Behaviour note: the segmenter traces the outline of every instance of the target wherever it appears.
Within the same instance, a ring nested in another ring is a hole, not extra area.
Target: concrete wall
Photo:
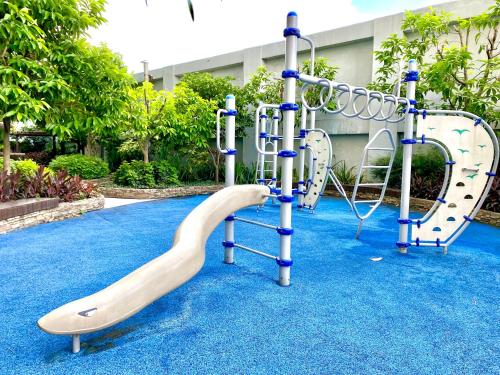
[[[392,34],[401,34],[401,24],[405,14],[400,13],[336,29],[326,31],[308,36],[316,43],[317,48],[316,55],[327,57],[330,63],[339,67],[336,80],[354,85],[364,86],[373,80],[378,66],[372,52],[379,49],[382,41]],[[277,42],[208,58],[165,67],[151,71],[156,87],[170,90],[185,73],[202,71],[212,73],[217,76],[233,76],[237,85],[243,85],[261,64],[279,76],[284,67],[284,42]],[[337,160],[345,160],[348,166],[353,166],[358,164],[364,144],[384,125],[374,121],[352,120],[342,116],[317,114],[317,127],[324,129],[331,135]],[[464,18],[486,11],[488,7],[494,4],[494,0],[461,0],[435,6],[434,8],[444,10]],[[249,129],[243,143],[243,160],[248,164],[257,159],[254,146],[253,131]],[[308,58],[307,43],[299,42],[299,64]],[[398,128],[394,125],[390,127],[395,134]],[[143,74],[137,74],[136,79],[141,80]],[[424,8],[417,12],[425,12],[429,8]],[[300,30],[306,35],[308,30]]]

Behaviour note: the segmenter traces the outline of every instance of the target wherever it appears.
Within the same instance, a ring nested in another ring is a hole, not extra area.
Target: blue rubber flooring
[[[474,222],[444,257],[436,248],[412,248],[408,256],[399,255],[395,250],[398,210],[384,205],[366,222],[361,241],[353,240],[357,221],[341,200],[324,198],[315,214],[294,212],[292,286],[286,289],[277,285],[277,265],[271,260],[235,250],[237,263],[231,267],[222,263],[223,224],[219,226],[207,242],[207,261],[201,272],[189,282],[128,320],[101,332],[82,336],[82,352],[70,354],[70,338],[45,334],[36,327],[37,318],[65,303],[100,290],[168,249],[177,226],[188,213],[207,196],[149,202],[88,213],[78,218],[39,226],[0,236],[0,374],[385,374],[500,374],[500,230]],[[237,222],[237,242],[275,253],[279,243],[278,234]],[[279,207],[267,206],[261,213],[250,207],[239,215],[273,224],[278,224]],[[371,262],[370,257],[384,257],[380,262]]]

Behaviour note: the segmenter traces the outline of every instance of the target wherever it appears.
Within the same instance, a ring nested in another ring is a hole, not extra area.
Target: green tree
[[[69,94],[70,87],[59,74],[58,62],[64,61],[68,47],[81,38],[89,27],[95,27],[104,21],[101,15],[106,0],[7,0],[0,3],[0,61],[0,117],[3,121],[4,133],[4,170],[9,170],[10,151],[9,140],[11,121],[42,120],[52,100],[59,100]]]
[[[260,66],[250,78],[249,82],[242,89],[244,101],[250,105],[254,105],[260,102],[269,103],[281,103],[283,94],[284,80],[273,73],[268,71],[266,67]],[[334,79],[337,71],[337,67],[329,64],[328,59],[324,57],[315,58],[314,71],[314,75],[320,77],[332,80]],[[314,87],[307,90],[306,98],[312,106],[319,100],[319,89]],[[302,65],[298,67],[299,71],[309,74],[311,61],[306,59]],[[298,87],[304,86],[299,80]]]
[[[129,101],[129,90],[134,82],[133,78],[128,72],[120,56],[114,53],[104,45],[94,46],[82,39],[69,47],[66,55],[60,55],[59,72],[69,87],[69,94],[63,97],[59,97],[50,102],[51,107],[45,119],[47,129],[49,130],[61,140],[71,140],[76,141],[81,153],[86,144],[92,144],[96,140],[114,138],[123,113]]]
[[[412,57],[419,63],[420,79],[417,85],[417,100],[423,105],[435,108],[461,110],[471,112],[483,118],[494,126],[498,125],[500,114],[497,107],[500,99],[499,58],[499,45],[500,41],[498,26],[500,17],[500,0],[486,12],[466,19],[454,17],[449,13],[435,11],[432,7],[428,13],[416,14],[408,11],[401,27],[407,33],[400,37],[392,35],[381,44],[381,49],[375,52],[375,57],[380,64],[375,82],[370,87],[386,92],[392,91],[397,74],[399,61],[406,61]]]
[[[242,88],[237,86],[233,83],[234,77],[229,76],[219,77],[215,77],[211,74],[205,72],[187,73],[182,77],[181,82],[185,83],[188,87],[200,95],[203,99],[215,102],[217,108],[225,108],[225,99],[228,94],[232,94],[236,96],[238,114],[236,118],[236,136],[245,136],[245,127],[253,126],[253,117],[248,111],[249,104],[255,104],[255,98],[244,94]]]
[[[122,137],[125,141],[120,147],[120,152],[128,152],[139,149],[143,152],[144,161],[149,163],[149,152],[151,141],[157,141],[161,139],[168,143],[169,148],[174,152],[181,150],[189,150],[194,152],[201,149],[207,149],[215,131],[214,123],[215,119],[214,112],[216,108],[215,103],[204,99],[182,82],[176,86],[172,92],[163,90],[159,91],[154,90],[152,83],[145,82],[140,86],[130,90],[129,94],[131,99],[127,111],[127,120],[122,129]],[[144,104],[145,94],[148,99],[149,111]]]

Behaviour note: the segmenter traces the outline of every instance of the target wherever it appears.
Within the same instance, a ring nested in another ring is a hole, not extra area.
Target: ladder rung
[[[372,150],[385,151],[394,151],[394,149],[393,148],[379,147],[373,147],[366,149],[370,151]]]
[[[365,204],[366,202],[366,204],[371,203],[377,203],[381,201],[379,200],[362,200],[360,201],[354,201],[355,204],[361,203]]]
[[[390,166],[386,166],[370,165],[365,165],[367,166],[362,166],[362,168],[367,169],[386,169],[390,168]]]
[[[257,255],[260,255],[267,258],[274,259],[274,260],[278,258],[277,257],[263,252],[261,251],[256,250],[252,248],[235,243],[234,246],[235,247],[249,252],[253,253]]]
[[[256,221],[235,216],[234,218],[237,222],[238,221],[246,223],[263,227],[276,230],[277,227],[269,224],[263,223]]]
[[[362,183],[358,184],[358,186],[383,186],[386,184],[382,183]]]

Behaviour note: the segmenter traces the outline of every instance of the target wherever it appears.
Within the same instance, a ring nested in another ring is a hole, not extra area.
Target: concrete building
[[[404,18],[404,13],[392,15],[344,27],[308,35],[317,45],[317,56],[328,57],[329,63],[338,66],[336,81],[349,83],[353,85],[365,86],[374,79],[377,68],[377,62],[374,58],[373,52],[380,49],[380,44],[391,34],[401,34],[401,24]],[[216,76],[233,76],[237,85],[245,84],[259,66],[263,65],[269,70],[278,74],[284,69],[284,58],[285,42],[281,41],[198,60],[164,67],[150,71],[155,88],[171,90],[184,74],[192,72],[208,72]],[[336,161],[345,160],[348,166],[358,165],[364,147],[370,137],[385,125],[374,121],[353,120],[342,116],[317,114],[317,127],[325,129],[331,136]],[[484,12],[493,4],[495,0],[461,0],[435,6],[435,9],[447,11],[464,18]],[[249,165],[257,159],[254,144],[253,131],[247,131],[248,135],[241,142],[243,149],[239,156]],[[307,43],[299,42],[299,63],[308,58]],[[141,82],[143,74],[137,74],[136,78]],[[423,8],[415,12],[426,12],[429,8]],[[399,130],[392,126],[394,132]],[[307,34],[307,29],[301,31]]]

